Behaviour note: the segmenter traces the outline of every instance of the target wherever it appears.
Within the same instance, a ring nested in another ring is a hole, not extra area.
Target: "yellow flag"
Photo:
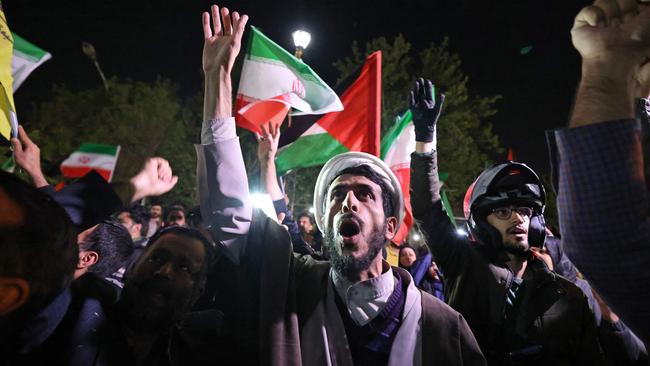
[[[7,139],[11,137],[12,125],[15,130],[17,127],[17,121],[13,97],[12,59],[13,49],[13,39],[0,1],[0,113],[0,134]]]

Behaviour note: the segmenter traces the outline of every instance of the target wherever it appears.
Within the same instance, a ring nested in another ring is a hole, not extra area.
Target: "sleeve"
[[[209,228],[214,240],[224,246],[226,254],[234,263],[238,263],[246,245],[246,239],[250,228],[252,217],[252,207],[250,203],[247,176],[239,141],[235,133],[235,123],[233,117],[221,119],[217,119],[204,122],[201,137],[202,145],[195,145],[197,156],[197,173],[199,196],[202,215]]]
[[[463,364],[468,365],[487,365],[485,358],[469,326],[464,318],[458,313],[458,321],[459,337],[460,347]]]
[[[454,225],[445,211],[439,192],[440,188],[440,183],[438,179],[438,171],[435,151],[428,153],[412,153],[411,158],[411,205],[414,218],[437,263],[448,278],[459,276],[467,256],[468,244],[466,238],[458,236]]]
[[[66,186],[59,191],[55,191],[51,186],[46,186],[40,189],[52,197],[56,202],[64,208],[73,223],[82,231],[94,226],[102,220],[108,217],[122,206],[122,202],[109,183],[97,173],[92,171],[83,177],[71,184]]]
[[[645,345],[631,331],[624,323],[620,322],[613,323],[603,320],[599,329],[599,339],[606,358],[610,365],[635,365],[648,364],[648,354]]]
[[[607,122],[571,129],[559,130],[554,133],[556,154],[551,153],[551,159],[558,175],[558,206],[564,249],[571,260],[612,308],[641,339],[650,342],[650,273],[648,265],[650,261],[650,227],[646,184],[644,176],[640,124],[633,119]]]

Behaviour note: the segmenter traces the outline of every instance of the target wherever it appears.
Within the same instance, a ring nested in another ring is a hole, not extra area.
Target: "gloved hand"
[[[416,141],[423,142],[432,142],[434,139],[436,124],[441,112],[445,98],[445,94],[440,94],[438,104],[435,100],[435,90],[431,81],[420,78],[416,80],[414,88],[409,94],[409,107],[412,113],[416,139]]]

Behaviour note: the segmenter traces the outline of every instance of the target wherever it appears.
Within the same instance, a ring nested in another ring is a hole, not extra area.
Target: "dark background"
[[[349,53],[353,39],[361,43],[378,36],[392,37],[402,32],[417,50],[448,35],[451,50],[459,54],[469,81],[470,92],[476,95],[503,95],[497,105],[498,113],[490,120],[504,148],[513,148],[518,160],[530,162],[535,169],[548,171],[543,131],[566,124],[579,72],[579,57],[571,45],[569,32],[575,15],[588,1],[478,0],[383,1],[339,0],[303,1],[266,1],[240,0],[218,4],[250,15],[249,24],[257,25],[272,39],[289,50],[294,49],[290,33],[298,27],[310,31],[313,38],[304,58],[330,86],[336,81],[337,73],[331,63]],[[34,104],[48,99],[53,84],[65,84],[73,89],[93,87],[101,82],[92,64],[81,51],[80,42],[87,41],[94,45],[106,76],[151,81],[162,75],[179,83],[181,95],[195,95],[201,88],[201,53],[202,41],[201,12],[209,8],[210,2],[201,0],[149,1],[94,1],[84,0],[62,1],[4,0],[3,6],[10,27],[14,32],[51,53],[53,58],[34,71],[15,94],[18,113],[28,115]],[[532,51],[522,55],[519,50],[532,45]],[[424,75],[434,79],[436,75]]]

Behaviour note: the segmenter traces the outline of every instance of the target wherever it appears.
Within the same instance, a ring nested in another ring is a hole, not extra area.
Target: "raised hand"
[[[264,162],[273,161],[277,152],[280,135],[280,125],[274,126],[269,122],[266,127],[262,125],[261,128],[262,134],[257,134],[257,138],[259,143],[257,152],[259,161],[263,164]]]
[[[237,12],[233,12],[231,16],[228,8],[221,8],[221,18],[219,15],[219,7],[214,4],[211,8],[212,17],[207,11],[202,14],[203,31],[204,35],[203,62],[203,70],[207,75],[213,72],[223,71],[229,73],[231,72],[234,62],[241,48],[241,41],[248,18],[248,15],[241,15]],[[212,18],[212,26],[210,23],[210,18]]]
[[[430,80],[419,78],[415,83],[413,90],[409,94],[408,100],[410,109],[412,113],[416,137],[416,141],[421,142],[432,142],[434,139],[435,129],[445,98],[444,94],[440,94],[438,104],[435,100],[435,90],[433,85]]]
[[[40,149],[29,137],[22,126],[19,126],[18,133],[18,138],[11,138],[11,144],[14,152],[14,156],[16,164],[27,172],[32,180],[33,184],[38,188],[48,185],[41,168]]]
[[[148,158],[141,171],[130,180],[136,190],[131,201],[136,201],[149,196],[157,196],[169,192],[175,186],[178,181],[178,177],[173,175],[171,168],[168,161],[159,157]]]
[[[599,73],[606,73],[619,78],[626,78],[625,82],[634,81],[646,85],[650,80],[650,65],[647,61],[650,56],[650,2],[646,1],[639,3],[635,0],[596,0],[593,5],[583,8],[577,15],[571,32],[573,44],[583,58],[583,67],[597,66]],[[636,95],[639,97],[647,95]]]

